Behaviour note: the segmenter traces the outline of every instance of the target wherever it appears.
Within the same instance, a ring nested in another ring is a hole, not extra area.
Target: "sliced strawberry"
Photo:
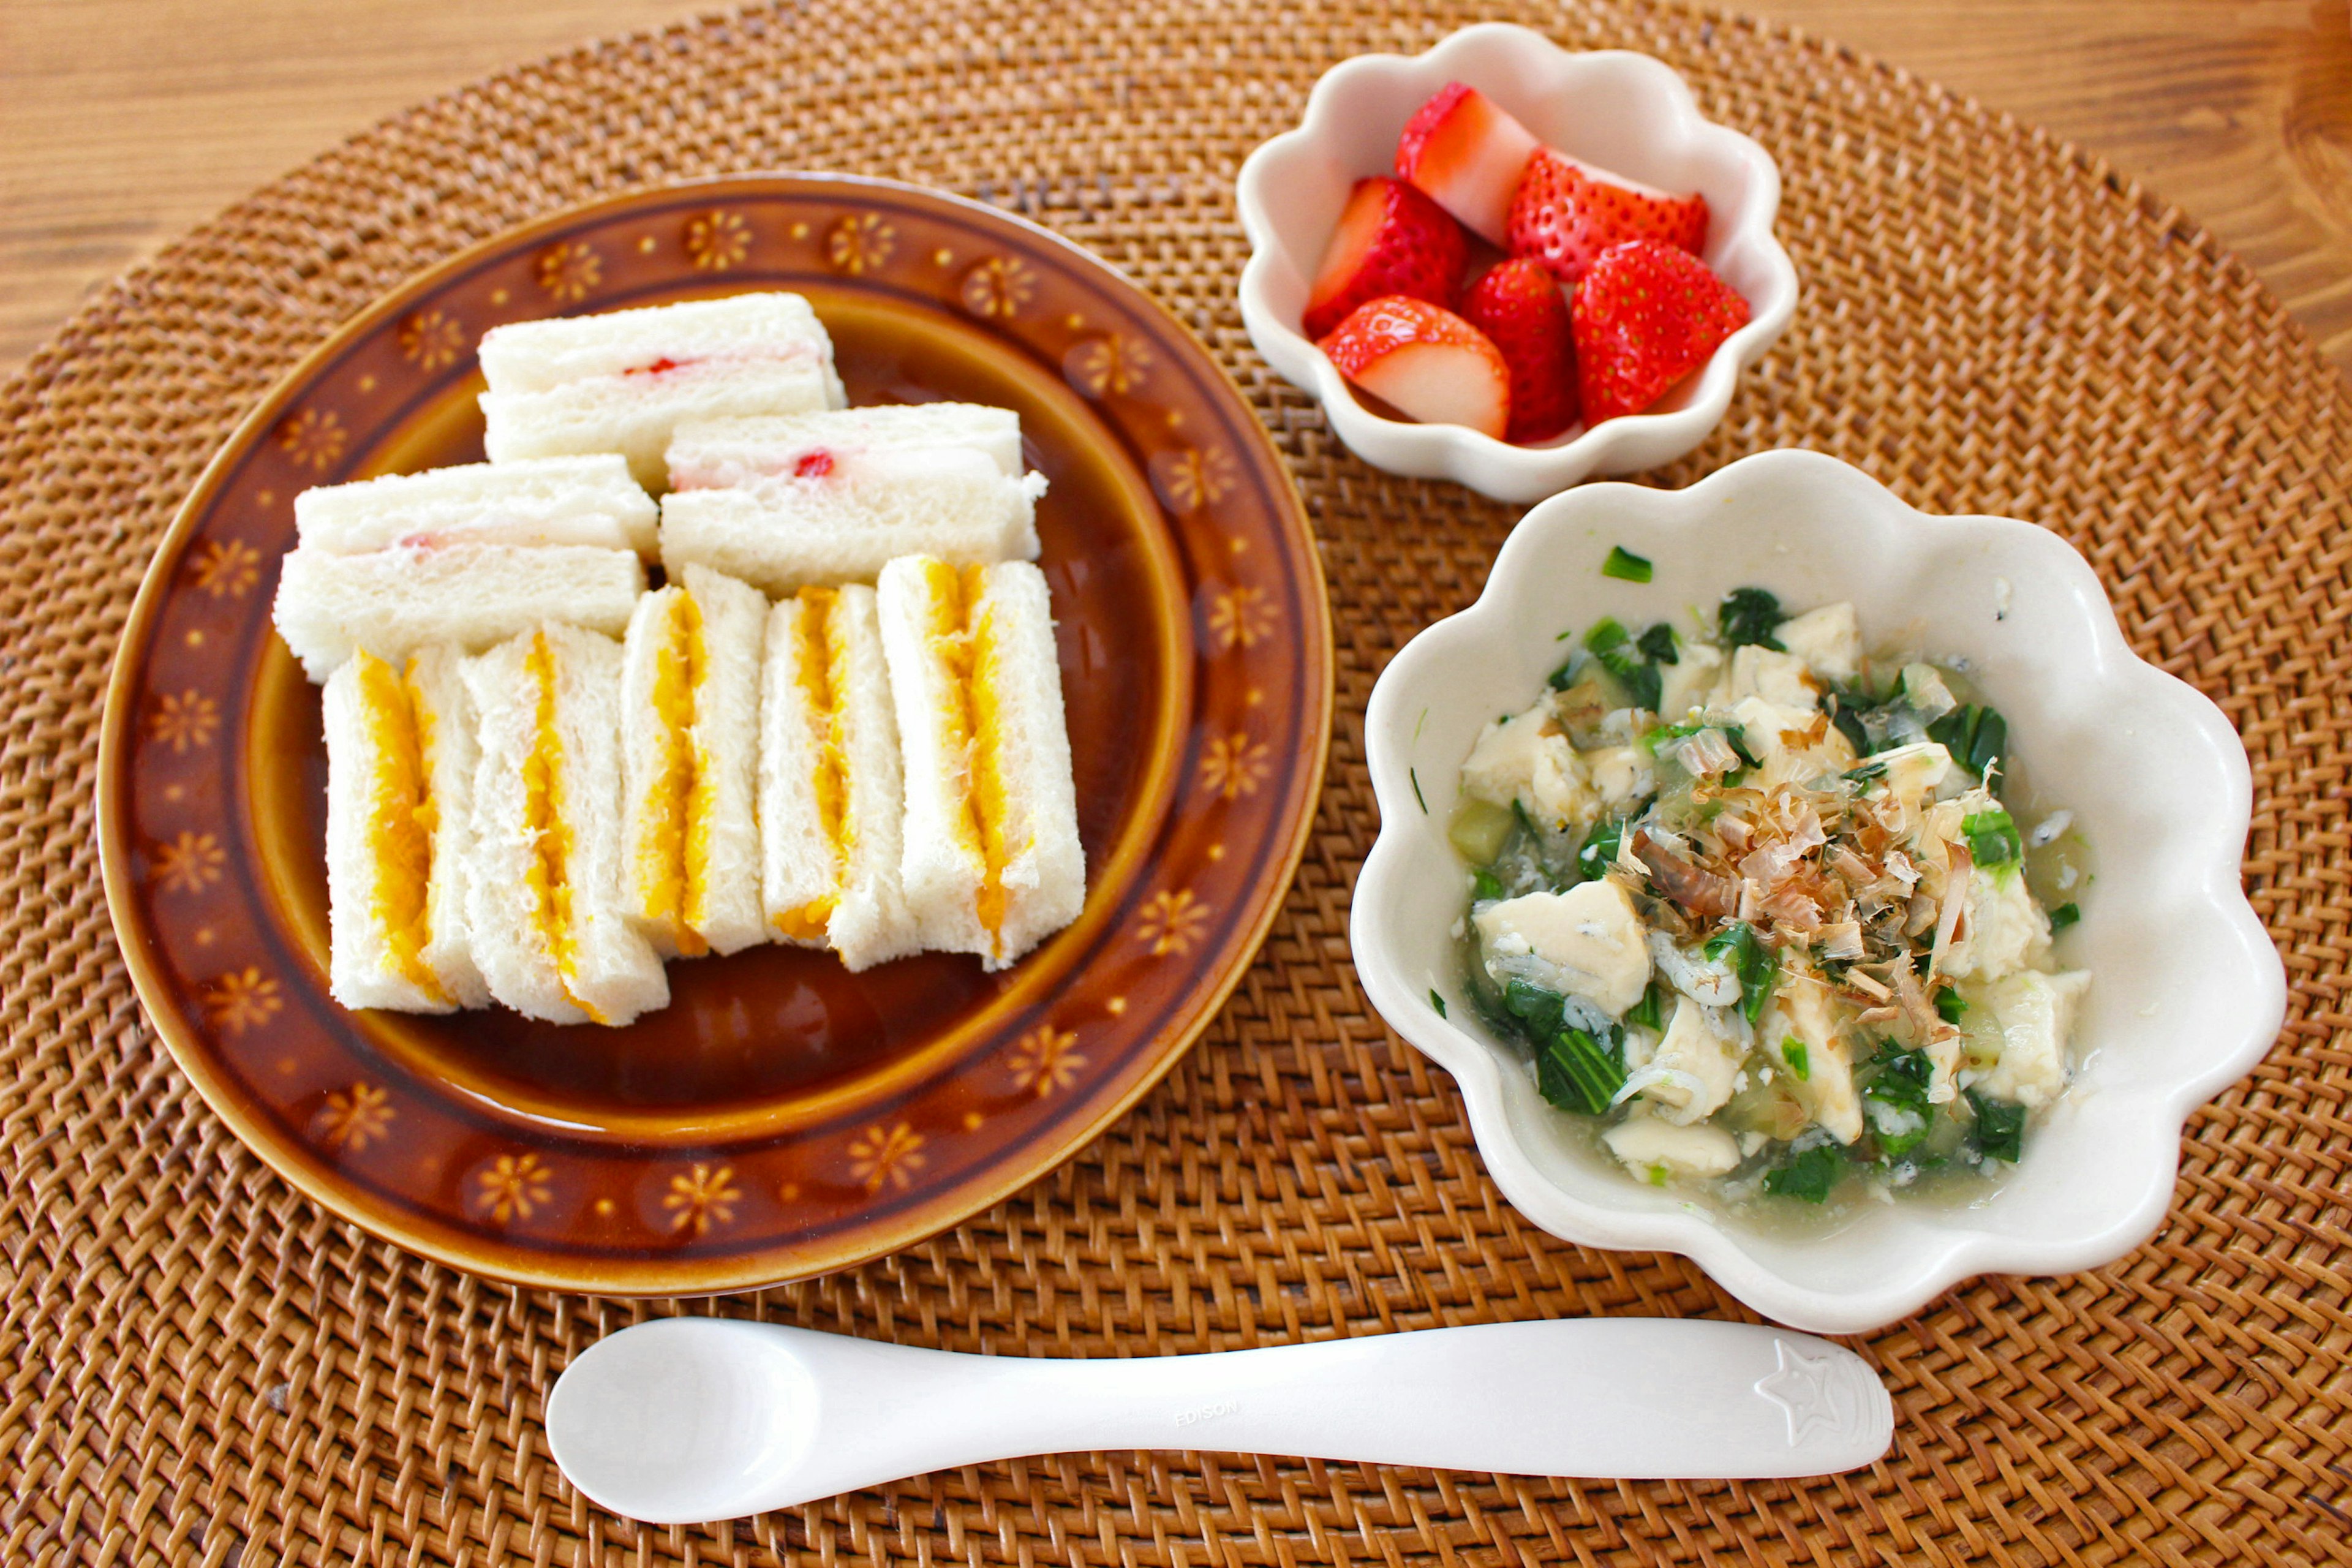
[[[1530,158],[1539,148],[1535,137],[1507,113],[1475,89],[1457,82],[1448,84],[1423,104],[1402,132],[1396,154],[1395,174],[1420,188],[1475,233],[1496,245],[1505,241],[1511,202]]]
[[[1705,363],[1722,343],[1750,319],[1748,302],[1689,252],[1658,240],[1642,239],[1614,247],[1595,260],[1573,296],[1572,320],[1582,411],[1589,425],[1648,408],[1678,381]]]
[[[1308,337],[1322,338],[1367,300],[1400,293],[1449,307],[1454,302],[1464,264],[1467,237],[1453,217],[1413,186],[1384,176],[1363,179],[1355,185],[1327,249],[1310,292],[1303,324]]]
[[[1674,195],[1582,163],[1546,148],[1533,155],[1508,209],[1507,241],[1512,255],[1539,258],[1564,285],[1578,282],[1602,251],[1632,239],[1654,239],[1696,254],[1704,247],[1709,219],[1707,205],[1700,195]]]
[[[1318,344],[1347,378],[1417,421],[1462,425],[1499,438],[1507,427],[1510,410],[1510,374],[1501,353],[1485,335],[1452,312],[1423,300],[1398,295],[1370,300],[1355,310]]]
[[[1522,258],[1507,261],[1489,270],[1465,296],[1461,314],[1493,342],[1509,371],[1510,416],[1505,438],[1515,443],[1540,443],[1574,426],[1580,413],[1576,364],[1570,306],[1559,285],[1538,260]]]

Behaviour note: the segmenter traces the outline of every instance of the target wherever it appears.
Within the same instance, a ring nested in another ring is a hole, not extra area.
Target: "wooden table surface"
[[[710,7],[667,0],[0,0],[0,374],[18,367],[94,288],[216,210],[383,116],[507,65],[613,32],[679,21]],[[2352,371],[2352,37],[2344,0],[1755,0],[1755,9],[1948,86],[2102,154],[2219,234],[2264,277],[2341,366]]]

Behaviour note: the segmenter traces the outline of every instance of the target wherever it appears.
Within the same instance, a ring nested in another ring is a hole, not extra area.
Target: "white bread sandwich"
[[[888,451],[969,447],[987,457],[1006,478],[1021,478],[1024,468],[1019,417],[1013,410],[982,405],[938,403],[843,408],[821,413],[696,420],[678,426],[667,454],[669,486],[674,490],[739,488],[762,479],[800,477]]]
[[[482,340],[478,356],[488,387],[479,399],[487,425],[486,451],[493,463],[568,454],[620,452],[643,487],[657,490],[663,480],[665,453],[674,426],[688,418],[835,409],[846,403],[827,333],[803,297],[787,292],[760,292],[587,316],[518,322],[494,328]]]
[[[902,408],[853,408],[786,419],[732,420],[682,426],[670,446],[671,490],[662,502],[661,563],[674,573],[689,561],[718,568],[779,596],[813,584],[871,582],[900,555],[934,555],[961,566],[1037,557],[1037,498],[1045,493],[1045,476],[1020,471],[1020,421],[1010,410],[934,403]]]
[[[979,953],[988,970],[1001,970],[1078,915],[1085,898],[1085,869],[1048,592],[1042,572],[1024,561],[961,567],[938,558],[909,557],[890,562],[879,574],[877,607],[898,724],[907,797],[901,877],[926,948]]]
[[[300,546],[286,554],[272,613],[278,631],[312,681],[322,682],[362,645],[385,660],[399,663],[417,648],[444,642],[475,652],[553,617],[606,635],[622,632],[646,584],[643,564],[632,551],[578,545],[532,546],[470,543],[397,546],[352,555]]]
[[[919,951],[920,938],[901,888],[903,790],[897,728],[873,589],[851,584],[839,588],[808,587],[777,604],[768,616],[761,710],[760,811],[763,852],[762,898],[768,918],[786,942],[832,948],[851,973]]]
[[[330,984],[335,998],[348,1007],[441,1013],[485,1005],[489,995],[471,955],[465,897],[472,859],[470,811],[476,753],[470,702],[454,648],[436,647],[418,650],[403,671],[363,649],[337,670],[322,693],[329,765],[326,836],[330,925]]]
[[[756,590],[719,574],[689,566],[680,585],[663,587],[640,600],[625,638],[622,682],[623,906],[658,952],[696,957],[708,951],[730,953],[769,938],[761,896],[761,844],[756,808],[762,643],[769,605]]]
[[[473,801],[474,870],[467,904],[475,957],[493,998],[519,1012],[547,1022],[621,1025],[668,1003],[668,986],[660,958],[627,918],[621,901],[620,645],[608,637],[552,622],[524,632],[465,664],[465,680],[477,710],[480,754]]]
[[[617,453],[443,468],[304,490],[294,498],[299,545],[336,554],[358,554],[393,547],[471,542],[519,545],[583,545],[635,552],[648,560],[656,554],[657,508]]]

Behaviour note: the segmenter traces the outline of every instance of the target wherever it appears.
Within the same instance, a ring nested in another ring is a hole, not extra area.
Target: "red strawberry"
[[[1442,305],[1453,304],[1464,265],[1466,239],[1456,222],[1424,194],[1396,179],[1375,177],[1360,181],[1353,189],[1327,249],[1310,292],[1302,325],[1311,338],[1324,337],[1360,305],[1381,295],[1403,294]]]
[[[1506,261],[1488,271],[1465,296],[1462,316],[1492,341],[1510,371],[1510,414],[1506,438],[1515,443],[1538,443],[1558,435],[1577,422],[1579,408],[1577,372],[1570,308],[1560,286],[1541,263],[1529,258]]]
[[[1485,335],[1455,315],[1429,302],[1400,295],[1374,300],[1359,308],[1318,344],[1346,377],[1417,421],[1462,425],[1500,438],[1507,426],[1510,409],[1510,374],[1502,355]]]
[[[1577,283],[1603,251],[1626,241],[1644,238],[1663,241],[1695,254],[1703,249],[1709,220],[1707,205],[1700,195],[1675,196],[1581,163],[1545,148],[1532,157],[1508,209],[1508,247],[1514,256],[1538,258],[1565,284]]]
[[[1401,134],[1394,172],[1426,193],[1469,228],[1492,243],[1503,243],[1511,199],[1538,145],[1535,137],[1507,113],[1475,89],[1458,83],[1450,83],[1424,103]]]
[[[1573,296],[1572,321],[1582,409],[1589,425],[1647,408],[1678,381],[1705,363],[1721,344],[1749,320],[1748,303],[1692,254],[1657,240],[1639,239],[1613,247],[1596,259]]]

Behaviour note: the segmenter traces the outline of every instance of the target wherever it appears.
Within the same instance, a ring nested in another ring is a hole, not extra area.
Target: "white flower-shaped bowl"
[[[1772,231],[1781,187],[1777,164],[1753,140],[1700,116],[1688,88],[1671,67],[1629,51],[1570,52],[1524,26],[1486,23],[1458,31],[1420,57],[1363,56],[1343,62],[1317,81],[1302,125],[1255,149],[1240,171],[1237,203],[1253,250],[1240,282],[1240,306],[1250,338],[1275,371],[1319,399],[1340,438],[1364,460],[1401,476],[1451,479],[1501,500],[1534,501],[1594,475],[1630,473],[1669,462],[1693,449],[1725,415],[1741,371],[1757,362],[1787,327],[1798,300],[1797,274]],[[1748,301],[1752,319],[1654,411],[1576,427],[1549,445],[1517,447],[1461,426],[1412,424],[1371,412],[1300,326],[1310,286],[1350,189],[1360,178],[1391,173],[1398,135],[1422,102],[1452,80],[1474,86],[1523,122],[1545,145],[1665,190],[1701,192],[1712,213],[1705,261]]]
[[[1761,1314],[1813,1332],[1857,1333],[1905,1317],[1956,1283],[1981,1273],[2057,1274],[2108,1264],[2150,1237],[2168,1211],[2185,1116],[2252,1068],[2277,1037],[2286,1003],[2283,963],[2242,893],[2240,868],[2251,816],[2251,772],[2237,734],[2211,701],[2132,655],[2090,565],[2056,535],[2014,519],[1922,515],[1854,468],[1817,453],[1781,450],[1748,458],[1679,492],[1614,484],[1583,487],[1532,510],[1507,540],[1478,603],[1418,635],[1381,673],[1369,702],[1366,745],[1382,825],[1351,905],[1353,956],[1371,1002],[1394,1029],[1457,1078],[1486,1167],[1512,1203],[1546,1230],[1588,1247],[1682,1252]],[[1612,615],[1629,626],[1707,611],[1733,586],[1768,587],[1792,609],[1851,599],[1869,646],[1960,662],[2007,721],[2020,772],[2038,796],[2071,809],[2097,868],[2058,957],[2092,973],[2068,1091],[2030,1131],[2023,1161],[1991,1194],[1962,1206],[1925,1201],[1869,1204],[1834,1231],[1803,1236],[1761,1226],[1675,1191],[1637,1184],[1540,1097],[1523,1052],[1486,1034],[1464,994],[1454,926],[1467,905],[1467,874],[1445,837],[1461,764],[1486,720],[1528,706],[1562,656],[1559,634]],[[1604,578],[1599,568],[1615,544],[1654,562],[1647,585]]]

